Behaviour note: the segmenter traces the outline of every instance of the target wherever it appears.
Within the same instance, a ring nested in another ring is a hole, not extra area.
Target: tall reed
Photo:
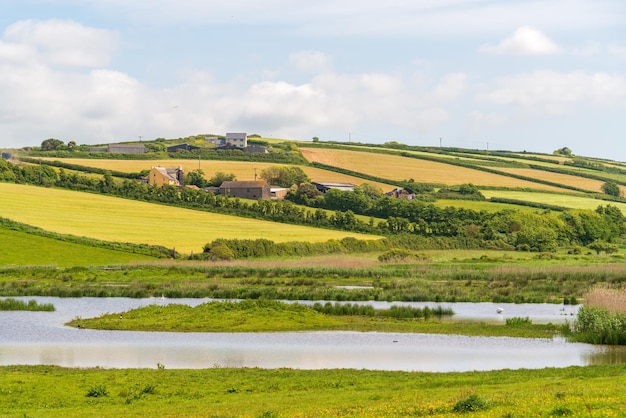
[[[587,295],[586,300],[586,304],[579,309],[573,331],[573,339],[594,344],[626,345],[626,290],[623,288],[610,288],[602,286],[603,287],[594,287]]]

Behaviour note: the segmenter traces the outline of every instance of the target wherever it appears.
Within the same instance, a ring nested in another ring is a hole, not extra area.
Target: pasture
[[[332,149],[302,148],[300,150],[308,161],[321,163],[383,178],[401,181],[413,178],[416,182],[435,183],[450,185],[455,185],[471,183],[477,186],[484,186],[514,188],[525,188],[552,191],[565,191],[560,188],[485,172],[468,168],[460,167],[437,162],[415,159],[395,155],[368,153],[364,152]]]
[[[50,231],[65,234],[95,238],[107,241],[160,245],[170,248],[182,253],[201,252],[205,244],[218,238],[260,239],[265,238],[277,242],[300,241],[317,242],[343,238],[348,236],[363,239],[377,239],[375,236],[264,221],[179,208],[94,194],[13,184],[0,183],[0,194],[14,198],[4,199],[0,212],[0,216]]]

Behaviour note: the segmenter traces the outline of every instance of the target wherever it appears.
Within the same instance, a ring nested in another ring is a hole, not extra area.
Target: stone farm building
[[[180,186],[184,185],[184,173],[181,165],[177,168],[173,168],[155,167],[153,166],[150,171],[148,175],[148,185],[154,185],[158,186],[169,185]]]
[[[272,198],[270,186],[264,181],[224,181],[219,188],[219,194],[229,197],[236,197],[248,199],[268,199]]]

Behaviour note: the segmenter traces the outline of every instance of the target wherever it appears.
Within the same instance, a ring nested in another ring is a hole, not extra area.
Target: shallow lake
[[[610,347],[566,342],[562,339],[525,339],[501,337],[472,337],[443,335],[361,332],[214,333],[177,333],[86,330],[64,327],[64,323],[76,317],[88,317],[122,311],[150,304],[184,303],[195,306],[209,299],[175,299],[79,298],[75,299],[28,297],[22,300],[34,299],[41,303],[54,303],[56,312],[36,312],[8,311],[0,312],[0,365],[31,364],[47,364],[67,367],[156,368],[159,363],[168,368],[250,367],[311,369],[344,368],[380,370],[429,371],[437,372],[579,366],[594,364],[616,364],[626,362],[626,350],[622,347]],[[577,307],[545,304],[482,304],[461,303],[440,305],[454,309],[457,319],[478,319],[486,321],[503,321],[510,316],[528,317],[535,322],[561,322],[573,320]],[[439,306],[434,303],[410,303],[414,306]],[[388,303],[376,302],[375,307],[388,307]],[[495,313],[498,306],[504,310],[501,314]]]

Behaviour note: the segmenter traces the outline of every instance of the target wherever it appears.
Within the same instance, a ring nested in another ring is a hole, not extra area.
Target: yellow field
[[[12,184],[0,183],[0,193],[4,196],[0,216],[55,232],[88,237],[109,241],[151,244],[173,248],[182,253],[201,252],[204,245],[217,238],[259,239],[264,238],[277,242],[300,241],[318,242],[350,236],[362,239],[375,239],[375,236],[270,222],[190,210],[87,193]]]
[[[283,164],[271,163],[224,161],[176,159],[162,160],[119,160],[97,159],[75,159],[43,158],[43,160],[59,160],[72,164],[129,173],[134,172],[139,172],[145,169],[149,170],[152,166],[173,167],[182,166],[186,173],[200,168],[204,173],[205,178],[209,179],[214,176],[217,171],[235,175],[238,181],[250,181],[254,180],[255,168],[258,177],[264,169]],[[395,186],[365,180],[360,178],[311,167],[300,166],[313,182],[332,182],[351,183],[357,185],[368,183],[380,188],[385,192],[392,190]]]
[[[489,198],[493,197],[510,199],[554,205],[575,209],[587,209],[594,210],[601,205],[611,205],[619,208],[626,215],[626,203],[611,202],[580,196],[563,195],[559,194],[531,192],[491,190],[480,191],[485,197]]]
[[[401,180],[412,178],[417,182],[434,183],[440,183],[448,185],[456,185],[470,183],[479,186],[488,186],[518,188],[528,188],[552,191],[565,191],[559,188],[484,172],[477,170],[440,163],[385,154],[376,154],[354,151],[331,149],[299,148],[307,160],[334,166],[383,178]]]

